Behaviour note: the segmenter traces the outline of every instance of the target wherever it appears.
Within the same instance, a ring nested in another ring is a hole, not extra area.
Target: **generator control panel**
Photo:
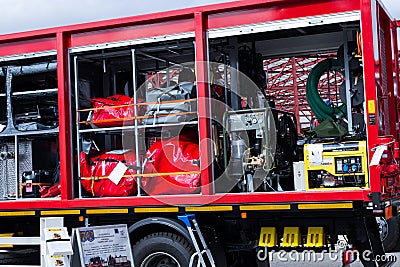
[[[361,188],[368,186],[366,141],[351,141],[353,142],[327,143],[306,144],[304,147],[304,159],[306,182],[306,190],[329,190],[329,188],[346,188],[344,187],[352,188],[356,187]]]
[[[335,158],[336,173],[338,174],[357,173],[363,173],[362,160],[361,156],[356,156],[354,157],[345,157]]]

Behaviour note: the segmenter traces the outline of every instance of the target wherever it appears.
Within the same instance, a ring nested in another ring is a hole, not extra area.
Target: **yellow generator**
[[[306,184],[306,190],[327,190],[340,187],[342,189],[354,189],[354,187],[363,188],[368,186],[368,175],[367,158],[366,141],[350,141],[352,142],[329,143],[306,144],[304,147],[304,165]]]

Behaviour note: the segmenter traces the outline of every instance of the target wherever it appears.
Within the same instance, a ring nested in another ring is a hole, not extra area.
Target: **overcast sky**
[[[151,13],[162,11],[223,2],[227,2],[230,0],[197,0],[193,1],[187,0],[149,0],[145,1],[139,0],[0,0],[0,4],[2,11],[0,17],[0,34],[16,32],[65,25],[108,19]]]
[[[57,26],[114,18],[157,12],[158,11],[169,10],[221,2],[227,2],[230,0],[197,0],[193,1],[187,0],[150,0],[146,1],[134,0],[0,0],[0,3],[2,11],[0,17],[0,34],[17,32],[35,29],[46,28]],[[394,18],[400,19],[400,0],[382,0]]]

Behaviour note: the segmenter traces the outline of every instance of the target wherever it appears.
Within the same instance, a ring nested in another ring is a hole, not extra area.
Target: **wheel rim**
[[[144,267],[182,267],[179,263],[176,259],[176,258],[169,254],[164,252],[156,252],[152,254],[151,254],[144,259],[142,264],[139,266]]]
[[[381,241],[382,241],[387,237],[388,231],[388,225],[386,219],[382,217],[377,217],[376,219],[378,226]]]

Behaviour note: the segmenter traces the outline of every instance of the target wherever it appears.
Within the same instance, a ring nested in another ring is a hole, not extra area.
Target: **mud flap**
[[[360,259],[362,263],[365,267],[390,266],[390,264],[386,260],[385,254],[382,243],[380,237],[377,223],[375,217],[369,216],[359,220],[360,223],[357,231],[356,232],[355,243],[355,247],[359,250]]]

